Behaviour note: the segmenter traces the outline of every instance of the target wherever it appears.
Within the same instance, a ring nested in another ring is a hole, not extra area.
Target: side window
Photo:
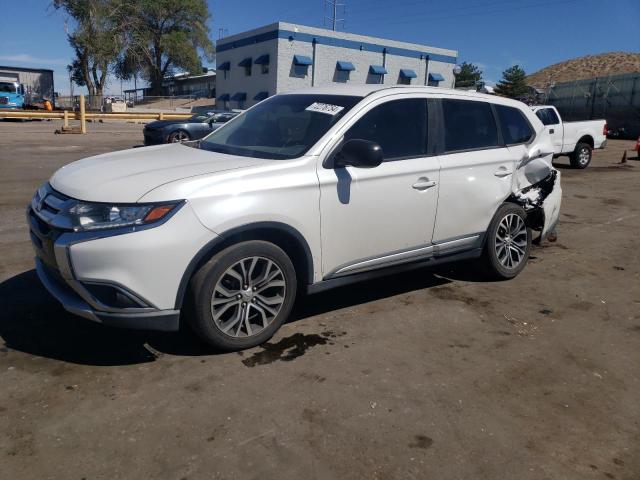
[[[442,104],[445,134],[445,151],[450,152],[463,150],[489,148],[498,146],[498,133],[490,104],[485,102],[461,100],[443,99]]]
[[[344,140],[357,139],[362,139],[376,142],[381,146],[385,161],[404,158],[426,156],[427,148],[427,104],[426,99],[405,99],[387,102],[374,108],[368,112],[353,125],[345,135]]]
[[[553,109],[547,108],[537,110],[536,115],[542,122],[544,126],[560,124],[559,118]]]
[[[533,137],[534,132],[531,126],[521,111],[516,108],[499,105],[494,105],[497,113],[503,137],[505,144],[510,145],[525,143],[529,141]]]
[[[547,110],[551,124],[550,122],[550,125],[556,125],[560,123],[560,120],[555,110],[551,109],[547,109]]]

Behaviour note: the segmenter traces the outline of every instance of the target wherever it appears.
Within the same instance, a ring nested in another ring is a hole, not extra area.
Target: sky
[[[339,9],[339,29],[348,32],[422,44],[458,51],[458,63],[471,62],[479,66],[489,84],[497,82],[506,68],[519,63],[529,74],[557,62],[585,55],[616,51],[640,52],[640,0],[450,0],[445,2],[430,0],[337,0],[346,6]],[[69,93],[69,81],[65,66],[71,62],[73,54],[66,37],[66,22],[63,14],[50,8],[51,0],[0,0],[0,13],[4,20],[0,24],[0,65],[53,69],[55,88],[62,96]],[[208,23],[212,39],[217,40],[221,28],[225,35],[235,34],[280,20],[323,28],[325,11],[324,0],[207,0],[213,17]],[[107,89],[108,93],[120,94],[121,82],[111,77]],[[131,88],[126,81],[122,87]]]

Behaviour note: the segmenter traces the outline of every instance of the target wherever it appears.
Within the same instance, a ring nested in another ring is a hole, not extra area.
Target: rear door
[[[355,118],[340,132],[333,150],[334,153],[342,142],[352,139],[362,139],[380,143],[384,156],[384,163],[374,168],[334,168],[327,165],[327,159],[319,166],[322,254],[323,271],[325,278],[364,271],[417,259],[429,255],[438,198],[439,168],[437,157],[428,153],[427,133],[427,100],[418,96],[392,95],[376,101]]]
[[[558,154],[562,153],[563,145],[563,126],[558,115],[554,108],[546,107],[536,111],[536,115],[542,122],[551,140],[554,149],[554,153]]]
[[[437,248],[441,254],[478,246],[497,208],[510,194],[517,156],[504,145],[494,115],[492,105],[485,101],[443,98],[440,102],[441,112],[440,186],[437,217],[433,237],[433,242],[441,245]]]

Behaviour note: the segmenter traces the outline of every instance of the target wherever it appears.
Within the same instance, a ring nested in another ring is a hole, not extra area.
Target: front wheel
[[[171,133],[168,138],[168,143],[181,143],[190,140],[190,136],[187,132],[182,130],[178,130]]]
[[[580,169],[584,169],[590,164],[592,157],[592,149],[590,145],[586,143],[578,143],[574,151],[570,157],[570,163],[573,168]]]
[[[264,241],[245,241],[229,247],[219,252],[200,268],[191,281],[191,299],[193,310],[189,320],[196,333],[212,346],[222,351],[233,351],[254,347],[267,341],[279,328],[289,316],[295,299],[297,282],[294,266],[285,252],[275,245]]]
[[[482,260],[486,271],[491,278],[500,280],[514,278],[523,270],[529,257],[532,233],[525,223],[526,215],[524,209],[518,205],[506,203],[500,207],[492,220],[488,230]]]

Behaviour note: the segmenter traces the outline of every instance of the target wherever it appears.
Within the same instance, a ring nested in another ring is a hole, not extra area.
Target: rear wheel
[[[289,316],[296,296],[296,274],[293,264],[285,252],[275,245],[262,241],[247,241],[229,247],[213,256],[196,274],[191,281],[191,296],[193,312],[189,321],[194,329],[203,339],[216,348],[226,351],[241,350],[262,344],[274,334]]]
[[[191,140],[190,139],[190,135],[185,131],[181,130],[178,130],[171,133],[168,138],[168,142],[171,143],[180,143]]]
[[[495,279],[511,279],[518,275],[524,268],[529,257],[532,236],[531,231],[526,225],[525,221],[526,215],[523,208],[514,204],[504,204],[499,209],[492,220],[488,230],[482,261],[489,276]]]
[[[570,159],[571,167],[579,169],[584,169],[590,164],[592,156],[592,149],[590,145],[586,143],[578,143],[573,153],[571,154]]]

